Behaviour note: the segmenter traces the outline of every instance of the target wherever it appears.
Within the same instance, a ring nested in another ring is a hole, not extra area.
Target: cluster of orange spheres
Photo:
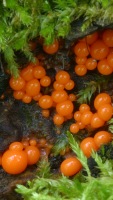
[[[37,146],[35,141],[32,140],[29,145],[25,146],[24,145],[22,142],[15,142],[11,143],[8,149],[1,155],[0,159],[0,163],[4,170],[5,171],[10,174],[19,174],[23,172],[27,167],[29,165],[33,165],[37,163],[39,161],[40,157],[40,151]]]
[[[90,106],[86,104],[81,104],[78,111],[77,110],[74,114],[75,123],[71,124],[70,127],[70,131],[74,134],[78,133],[80,129],[84,129],[85,127],[90,126],[95,129],[96,128],[102,127],[105,123],[106,122],[111,119],[111,118],[113,114],[113,107],[111,103],[111,97],[106,93],[99,93],[94,100],[94,107],[96,111],[94,114],[90,109]]]
[[[15,99],[21,100],[25,103],[29,103],[33,100],[35,100],[42,109],[42,112],[43,116],[48,117],[49,115],[49,110],[52,106],[56,108],[56,113],[53,118],[54,123],[58,125],[60,125],[64,122],[65,118],[71,115],[73,111],[74,107],[73,105],[73,101],[75,101],[76,97],[73,93],[68,95],[67,91],[69,91],[73,89],[75,85],[75,83],[70,77],[69,73],[63,70],[61,70],[56,73],[55,80],[53,83],[53,89],[51,94],[50,95],[46,94],[42,94],[41,89],[41,87],[45,88],[51,85],[51,79],[50,77],[46,75],[46,72],[44,67],[39,65],[39,63],[34,65],[32,63],[20,71],[20,74],[18,78],[11,77],[9,83],[11,88],[14,90],[13,95]]]
[[[38,60],[36,64],[31,63],[26,67],[20,71],[20,74],[18,78],[11,77],[10,82],[9,80],[10,87],[14,90],[13,95],[15,99],[21,100],[26,103],[29,103],[33,100],[31,99],[37,100],[40,96],[41,95],[40,92],[41,86],[46,87],[47,87],[51,84],[51,80],[49,76],[46,75],[46,71],[45,71],[44,67],[40,66],[38,62]]]
[[[70,79],[70,76],[68,72],[62,70],[58,72],[57,73],[55,77],[55,81],[53,85],[54,90],[53,91],[51,96],[54,104],[55,104],[56,109],[56,113],[53,118],[54,123],[57,125],[61,125],[65,120],[67,118],[70,116],[72,117],[73,110],[74,108],[73,101],[77,100],[76,99],[76,96],[73,94],[68,94],[66,90],[68,90],[68,91],[73,89],[75,85],[74,81]]]
[[[80,76],[84,76],[87,72],[89,70],[93,70],[97,68],[100,74],[105,75],[110,75],[113,71],[113,30],[109,29],[107,29],[100,33],[99,32],[95,32],[91,34],[86,36],[86,37],[79,41],[77,43],[74,47],[75,59],[76,64],[75,69],[75,73]]]
[[[94,136],[95,137],[88,137],[82,140],[81,144],[80,142],[80,147],[86,157],[90,157],[92,153],[92,151],[97,151],[102,145],[107,144],[112,141],[112,134],[110,132],[106,131],[101,131],[97,132]]]
[[[93,151],[97,151],[102,145],[107,144],[112,141],[112,134],[110,132],[106,131],[99,131],[95,133],[94,137],[88,137],[84,139],[80,142],[80,148],[85,156],[88,158],[91,156],[92,152]],[[72,176],[79,172],[82,168],[82,165],[80,161],[74,156],[75,157],[69,157],[67,158],[61,163],[60,168],[61,173],[65,175],[66,176]]]
[[[76,98],[74,94],[70,94],[69,96],[66,90],[72,90],[74,88],[75,84],[73,80],[71,80],[69,73],[63,70],[61,70],[56,73],[55,80],[53,84],[53,89],[51,95],[42,95],[39,99],[38,104],[42,109],[47,111],[49,108],[54,107],[55,107],[56,111],[56,113],[53,118],[54,123],[57,125],[61,125],[64,121],[66,116],[71,115],[73,111],[74,108],[72,100],[73,102]]]

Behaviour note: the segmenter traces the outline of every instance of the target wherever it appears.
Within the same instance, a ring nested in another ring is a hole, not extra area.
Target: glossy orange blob
[[[26,87],[26,93],[30,96],[36,96],[40,91],[40,82],[36,79],[32,79],[31,81],[27,82]]]
[[[44,95],[40,97],[39,102],[39,106],[44,109],[47,109],[52,107],[53,103],[52,97],[48,95]]]
[[[16,91],[13,92],[13,97],[18,100],[22,99],[24,95],[24,91],[20,90]]]
[[[39,66],[35,66],[33,69],[33,74],[34,78],[39,79],[43,78],[46,74],[46,72],[44,68],[45,67]]]
[[[37,143],[36,139],[30,139],[29,144],[32,146],[36,146],[37,144]]]
[[[52,93],[52,95],[51,95],[53,100],[55,103],[59,103],[64,101],[68,99],[68,95],[66,91],[64,90],[59,91],[55,90],[57,91],[54,90]]]
[[[75,84],[75,82],[74,81],[70,79],[65,85],[65,89],[68,90],[72,90],[74,88]]]
[[[70,100],[66,100],[66,101],[59,103],[56,105],[56,110],[58,114],[62,116],[66,116],[72,113],[74,108],[73,104]]]
[[[32,165],[37,163],[40,157],[40,152],[38,148],[34,146],[29,146],[25,148],[25,153],[26,151],[28,161],[28,165]]]
[[[80,147],[86,157],[90,157],[93,149],[94,152],[95,151],[99,150],[98,149],[98,148],[94,140],[94,138],[90,137],[86,137],[88,138],[83,139],[81,143],[80,142]]]
[[[74,118],[77,122],[80,121],[81,121],[81,112],[80,111],[76,111],[74,114]]]
[[[68,99],[71,101],[76,101],[77,98],[75,94],[72,93],[68,95]]]
[[[59,48],[59,44],[58,40],[55,40],[53,44],[49,45],[43,45],[43,50],[48,54],[53,54],[57,52]]]
[[[29,81],[33,79],[34,78],[33,75],[33,66],[34,65],[30,64],[28,66],[23,69],[22,69],[20,74],[22,78],[26,81]]]
[[[63,124],[64,120],[64,117],[58,114],[56,114],[53,116],[53,120],[54,124],[59,125]]]
[[[104,104],[100,106],[97,113],[98,113],[99,117],[105,121],[106,121],[110,120],[113,114],[113,108],[111,104]]]
[[[20,76],[17,78],[11,77],[10,81],[9,82],[10,87],[14,90],[20,90],[24,88],[25,84],[25,80]]]
[[[53,83],[53,87],[54,89],[59,91],[64,89],[64,85],[59,83],[56,81]]]
[[[90,53],[92,57],[93,58],[97,60],[101,60],[106,58],[109,52],[109,47],[107,46],[106,45],[102,40],[98,40],[92,44],[90,49]]]
[[[93,114],[91,121],[91,127],[94,128],[98,128],[103,126],[105,122],[104,120],[99,117],[98,113],[94,113],[96,114]]]
[[[75,52],[76,56],[81,57],[87,57],[89,54],[89,49],[88,45],[84,42],[79,42],[75,45],[74,50],[74,54]]]
[[[55,77],[57,82],[61,84],[65,84],[68,83],[69,79],[70,81],[70,77],[69,73],[63,70],[61,70],[57,72],[56,77]]]
[[[105,44],[109,47],[113,47],[113,30],[111,29],[106,29],[108,30],[104,30],[102,38]]]
[[[84,125],[88,125],[92,122],[91,121],[93,114],[91,111],[84,111],[81,116],[81,121]]]
[[[10,144],[9,149],[12,150],[19,150],[19,151],[23,150],[24,147],[22,143],[20,142],[14,142]]]
[[[111,141],[112,141],[111,133],[110,133],[106,131],[100,131],[96,133],[94,137],[94,140],[97,146],[100,147],[101,145],[109,143]]]
[[[113,68],[108,64],[107,59],[102,59],[104,60],[100,60],[97,65],[97,68],[100,74],[101,73],[103,75],[108,75],[112,74],[113,70]]]
[[[92,58],[88,58],[85,64],[87,69],[89,70],[93,70],[96,69],[97,65],[97,61],[96,60]]]
[[[90,106],[87,104],[81,104],[79,108],[79,110],[82,114],[83,113],[87,111],[90,111]]]
[[[51,78],[49,76],[45,76],[41,78],[40,81],[40,85],[44,87],[48,87],[51,83]]]
[[[79,172],[81,170],[82,166],[82,165],[78,159],[74,157],[72,157],[65,159],[61,164],[60,169],[61,173],[65,176],[72,176]]]
[[[95,109],[99,110],[97,109],[99,109],[101,105],[106,104],[111,104],[111,96],[110,98],[109,94],[105,93],[101,93],[99,94],[98,94],[94,100],[94,105]]]
[[[79,125],[76,123],[74,123],[70,125],[70,132],[74,134],[78,133],[79,131]]]
[[[85,37],[86,43],[90,45],[94,43],[98,38],[98,32],[93,32],[95,33],[90,34]]]
[[[75,61],[78,65],[81,64],[79,65],[84,65],[86,63],[87,59],[87,57],[77,57],[79,56],[75,57]]]
[[[77,122],[77,123],[79,127],[80,130],[81,128],[81,130],[85,128],[86,126],[80,121]]]
[[[13,150],[9,150],[5,151],[5,152],[2,157],[2,166],[5,171],[10,174],[19,174],[21,173],[26,169],[28,160],[27,158],[27,154],[23,151]]]
[[[76,65],[74,69],[75,73],[79,76],[83,76],[87,73],[87,69],[85,65]]]
[[[32,101],[32,97],[26,94],[24,94],[22,100],[24,103],[30,103]]]
[[[50,110],[46,109],[43,109],[42,112],[42,116],[48,118],[50,115]]]

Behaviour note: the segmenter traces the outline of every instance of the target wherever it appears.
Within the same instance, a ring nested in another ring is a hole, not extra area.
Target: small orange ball
[[[65,89],[68,90],[72,90],[75,86],[75,82],[74,81],[70,79],[65,85]]]
[[[94,140],[97,146],[100,147],[101,145],[109,143],[111,140],[112,142],[112,138],[111,133],[110,133],[106,131],[100,131],[96,133],[94,137]]]
[[[32,165],[37,163],[40,157],[40,152],[38,148],[34,146],[29,146],[25,148],[25,152],[27,153],[27,157],[28,161],[27,160],[28,164],[28,165]]]
[[[21,100],[22,99],[24,95],[24,91],[20,90],[16,91],[13,92],[13,97],[18,100]]]
[[[31,139],[30,138],[29,143],[31,146],[36,146],[37,144],[37,143],[36,139]]]
[[[72,176],[79,172],[81,170],[82,166],[82,165],[78,159],[74,157],[70,157],[66,159],[61,163],[60,169],[61,173],[65,176]]]
[[[53,120],[54,124],[59,125],[63,124],[64,120],[64,117],[58,114],[55,114],[53,118]]]
[[[87,73],[87,69],[85,65],[76,65],[74,70],[77,75],[79,76],[83,76]]]
[[[91,121],[91,127],[94,128],[99,128],[103,126],[105,122],[104,120],[99,117],[98,113],[94,113],[96,114],[93,114]]]
[[[53,103],[52,97],[48,95],[44,95],[40,97],[39,102],[38,102],[40,107],[44,109],[47,109],[52,107]]]
[[[58,114],[62,116],[66,116],[72,113],[74,108],[73,104],[70,100],[66,100],[66,101],[59,103],[56,105],[56,110]]]
[[[40,83],[37,79],[33,79],[29,81],[28,81],[26,85],[26,93],[30,96],[36,96],[40,91]]]
[[[48,54],[53,54],[57,52],[59,48],[59,44],[58,40],[56,40],[52,43],[54,44],[47,45],[43,45],[43,50]]]
[[[44,87],[48,87],[51,83],[51,78],[48,76],[43,76],[40,80],[40,85]]]
[[[86,137],[88,138],[83,139],[81,143],[80,142],[80,147],[83,152],[84,153],[86,157],[90,157],[93,149],[93,151],[96,151],[98,150],[98,148],[94,140],[94,138],[90,137]]]
[[[48,118],[50,115],[50,110],[46,109],[43,109],[42,112],[42,116]]]
[[[32,101],[32,97],[26,94],[25,93],[22,99],[23,102],[26,103],[30,103]]]
[[[10,82],[9,80],[9,84],[12,89],[18,91],[16,90],[20,90],[24,88],[25,84],[25,80],[20,76],[17,78],[11,77]]]
[[[34,78],[39,79],[43,78],[46,74],[46,72],[44,68],[45,67],[39,66],[35,66],[33,69],[33,74]]]
[[[24,147],[22,143],[20,142],[14,142],[10,144],[9,149],[11,150],[15,150],[22,151]]]
[[[56,77],[55,77],[57,82],[61,84],[65,84],[68,83],[69,79],[70,81],[70,77],[69,73],[63,70],[61,70],[57,72]]]
[[[70,133],[71,131],[74,135],[75,134],[79,132],[79,125],[76,123],[74,123],[70,125]]]
[[[33,75],[33,68],[32,64],[29,64],[29,65],[21,70],[20,74],[25,81],[29,81],[33,79],[34,78]]]

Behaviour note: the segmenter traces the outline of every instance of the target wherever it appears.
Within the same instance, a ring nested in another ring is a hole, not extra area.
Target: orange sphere
[[[27,156],[27,155],[24,151],[14,150],[9,150],[5,151],[5,152],[2,157],[2,166],[5,171],[10,174],[19,174],[21,173],[26,169],[28,161]]]
[[[72,176],[79,172],[81,170],[82,166],[82,165],[78,159],[74,157],[70,157],[66,159],[61,163],[60,169],[61,173],[66,176]]]
[[[26,93],[30,96],[36,96],[40,91],[40,82],[36,79],[32,79],[31,81],[27,82],[26,87]]]
[[[73,104],[70,100],[66,100],[66,101],[59,103],[56,105],[56,110],[58,114],[62,116],[66,116],[72,113],[74,108]]]

